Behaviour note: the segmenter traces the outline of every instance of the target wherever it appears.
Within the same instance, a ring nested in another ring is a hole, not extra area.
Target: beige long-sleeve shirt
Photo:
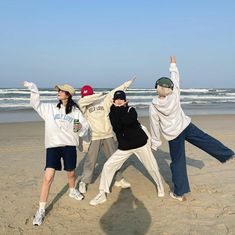
[[[129,80],[118,87],[114,89],[107,94],[104,95],[101,93],[90,95],[80,98],[79,102],[79,106],[89,123],[91,128],[91,139],[94,140],[104,139],[108,138],[113,137],[113,132],[109,117],[110,108],[112,104],[115,91],[120,90],[124,90],[124,91],[132,84],[133,80]]]

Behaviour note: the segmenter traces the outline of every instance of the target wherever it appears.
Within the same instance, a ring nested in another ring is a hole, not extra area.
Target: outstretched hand
[[[136,76],[133,77],[133,78],[127,81],[129,83],[128,87],[134,83],[136,79]]]
[[[76,124],[74,124],[74,132],[78,132],[82,127],[82,124],[80,123]]]
[[[170,63],[176,63],[176,56],[170,56]]]
[[[27,81],[24,81],[22,85],[27,88],[29,88],[31,85],[31,83]]]
[[[91,142],[87,142],[83,141],[82,144],[82,151],[83,153],[87,153],[89,149],[90,143]]]
[[[136,78],[136,76],[134,76],[132,80],[132,83],[135,82]]]

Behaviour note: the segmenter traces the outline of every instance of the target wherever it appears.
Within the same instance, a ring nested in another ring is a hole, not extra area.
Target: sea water
[[[181,89],[181,101],[182,107],[186,114],[191,115],[199,115],[222,114],[235,114],[235,89],[215,88],[217,89],[203,88],[189,88],[187,89]],[[6,88],[0,88],[0,122],[12,122],[37,121],[42,120],[32,108],[30,104],[30,93],[28,89]],[[137,88],[135,89],[128,89],[127,94],[127,99],[130,105],[136,108],[139,116],[148,116],[148,108],[152,99],[156,94],[155,89],[141,88]],[[47,89],[39,89],[41,102],[56,104],[58,102],[57,97],[57,92],[52,89]],[[98,88],[93,91],[106,94],[111,91],[111,88]],[[76,101],[79,101],[80,95],[79,92],[72,98]],[[80,91],[79,87],[77,91]]]

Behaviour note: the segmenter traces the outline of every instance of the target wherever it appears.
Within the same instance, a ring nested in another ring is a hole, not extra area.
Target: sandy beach
[[[44,122],[29,122],[27,123],[6,123],[0,124],[0,157],[1,161],[0,170],[1,177],[0,186],[0,234],[79,234],[136,235],[149,234],[154,235],[158,234],[169,235],[173,234],[208,235],[235,234],[235,161],[221,164],[213,158],[190,144],[186,144],[187,161],[188,173],[191,187],[191,191],[186,202],[179,202],[169,198],[169,192],[172,185],[171,181],[169,149],[166,140],[155,155],[163,178],[166,195],[164,198],[157,198],[157,192],[155,186],[146,171],[135,157],[131,157],[123,166],[123,175],[132,185],[131,189],[122,190],[119,188],[113,187],[106,203],[95,207],[89,206],[89,201],[97,194],[98,190],[100,173],[105,159],[101,153],[94,175],[94,183],[90,185],[83,201],[76,201],[68,197],[68,187],[65,172],[57,172],[50,192],[46,218],[42,226],[32,227],[32,218],[38,206],[40,188],[42,180],[45,157],[44,140]],[[206,132],[217,138],[230,148],[235,149],[235,115],[215,115],[211,116],[193,116],[192,121]],[[78,152],[77,182],[81,174],[84,154]],[[139,119],[144,125],[149,126],[148,118],[144,117]]]

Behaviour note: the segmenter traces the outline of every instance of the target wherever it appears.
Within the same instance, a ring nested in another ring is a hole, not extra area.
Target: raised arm
[[[121,90],[126,91],[131,85],[135,80],[137,78],[135,77],[132,79],[127,81],[121,85],[110,91],[107,95],[105,99],[107,100],[105,101],[111,104],[109,105],[111,105],[113,101],[113,97],[114,93],[118,90]]]
[[[97,93],[92,95],[86,96],[84,97],[79,99],[78,103],[79,107],[83,114],[86,112],[87,106],[92,104],[102,97],[104,95],[101,93]]]
[[[29,89],[31,93],[30,98],[30,103],[32,106],[38,113],[44,120],[45,118],[46,110],[50,109],[49,108],[49,104],[45,104],[41,103],[40,99],[40,95],[37,87],[34,83],[25,81],[23,84],[25,87]]]
[[[179,82],[179,78],[180,80],[179,74],[178,67],[177,69],[176,62],[176,57],[174,56],[170,56],[170,67],[169,69],[171,77],[170,75],[170,77],[172,81],[174,84],[174,90],[178,92],[179,92],[179,87],[180,89]]]

